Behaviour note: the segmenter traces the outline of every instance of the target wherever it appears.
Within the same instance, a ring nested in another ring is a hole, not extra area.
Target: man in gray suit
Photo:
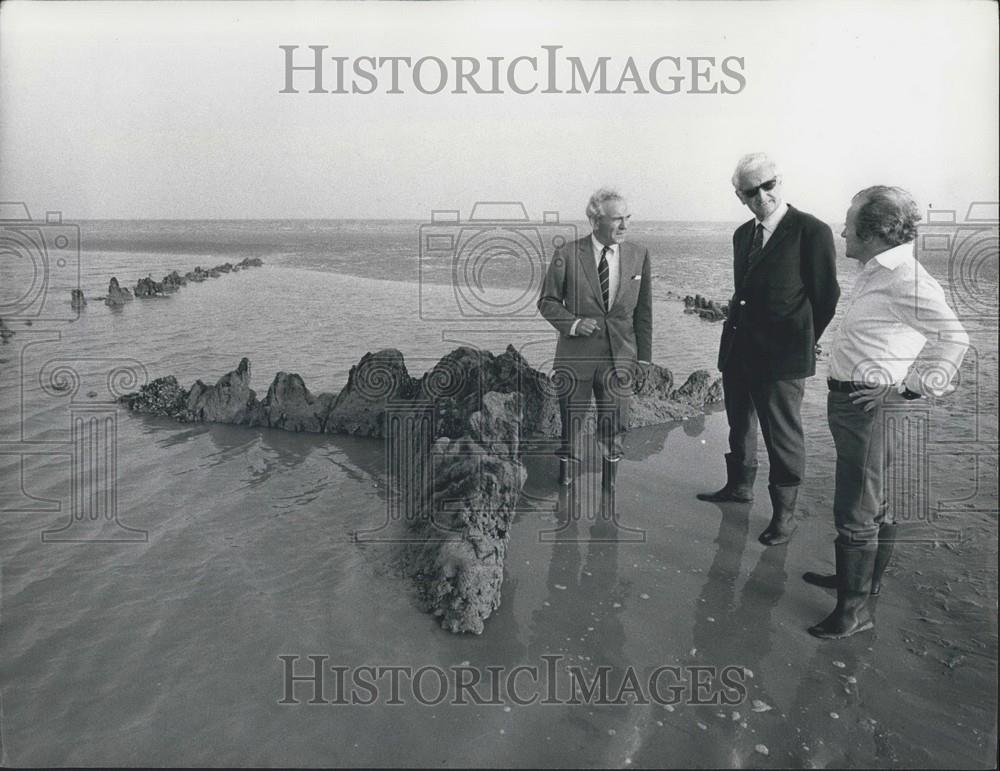
[[[539,312],[559,331],[554,376],[559,388],[562,440],[559,452],[561,485],[573,482],[573,465],[580,460],[575,451],[580,424],[593,396],[596,403],[598,438],[602,446],[602,490],[606,501],[613,501],[615,478],[622,447],[621,433],[627,423],[629,402],[639,362],[648,363],[651,358],[652,324],[652,300],[649,250],[625,241],[631,215],[625,198],[615,190],[603,188],[591,195],[586,211],[593,233],[556,249],[544,281],[538,303]]]

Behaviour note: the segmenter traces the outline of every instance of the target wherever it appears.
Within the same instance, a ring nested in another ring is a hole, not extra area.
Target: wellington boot
[[[787,543],[797,528],[795,520],[795,511],[799,488],[795,486],[783,486],[769,485],[768,489],[770,496],[773,510],[771,522],[758,538],[761,543],[767,546],[773,546]]]
[[[757,465],[745,465],[739,460],[734,458],[731,453],[727,453],[725,457],[727,469],[727,480],[725,485],[719,490],[709,493],[699,493],[695,496],[700,500],[712,502],[749,502],[753,500],[753,488],[757,471]]]
[[[871,595],[875,596],[880,593],[882,575],[888,565],[892,555],[896,536],[897,525],[893,523],[885,523],[880,526],[877,537],[878,543],[872,578]],[[837,574],[824,574],[808,571],[801,576],[809,584],[823,588],[833,589],[837,587]]]
[[[878,533],[878,544],[874,563],[871,587],[871,595],[876,596],[880,594],[883,573],[890,562],[894,547],[898,526],[894,523],[885,523],[880,526]]]
[[[868,602],[876,552],[876,546],[870,543],[863,546],[846,546],[838,540],[835,544],[838,582],[837,589],[837,603],[833,612],[818,624],[808,629],[809,633],[822,639],[842,639],[874,627],[874,622],[867,606]]]

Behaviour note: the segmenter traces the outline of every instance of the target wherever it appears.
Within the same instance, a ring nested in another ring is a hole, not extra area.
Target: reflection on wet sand
[[[602,705],[588,702],[580,688],[593,683],[600,668],[610,668],[611,698],[615,695],[622,672],[629,662],[625,652],[626,635],[623,614],[627,589],[619,574],[619,549],[617,541],[590,538],[603,529],[599,522],[588,523],[581,515],[570,489],[564,487],[558,491],[555,515],[558,540],[552,542],[545,582],[546,596],[531,614],[529,649],[530,662],[541,663],[544,655],[555,661],[559,705],[544,706],[544,722],[535,721],[528,743],[537,749],[532,758],[539,765],[589,765],[611,763],[594,756],[600,746],[610,753],[611,737],[621,733],[629,721],[629,709],[620,705]],[[550,737],[555,737],[558,742],[554,748]]]
[[[700,593],[694,605],[693,648],[687,664],[716,668],[710,679],[717,684],[723,668],[736,666],[744,669],[746,696],[739,704],[728,704],[718,695],[713,706],[700,706],[698,727],[713,725],[711,741],[699,743],[699,764],[720,767],[741,767],[748,763],[761,739],[757,732],[759,722],[757,710],[768,711],[776,708],[763,674],[762,661],[771,654],[775,633],[772,615],[783,595],[787,578],[785,567],[787,549],[781,547],[761,550],[754,568],[740,590],[741,567],[749,534],[750,504],[716,504],[722,518],[713,545],[713,558]],[[662,764],[671,751],[666,737],[653,733],[636,760],[641,765]]]

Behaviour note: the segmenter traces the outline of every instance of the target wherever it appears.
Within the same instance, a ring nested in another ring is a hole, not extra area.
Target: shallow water
[[[352,542],[352,531],[378,529],[387,514],[379,443],[222,426],[182,426],[143,416],[124,420],[119,437],[122,456],[159,456],[119,481],[119,507],[124,523],[149,531],[148,543],[41,543],[39,528],[59,524],[60,514],[5,515],[3,522],[4,759],[14,765],[338,765],[692,766],[822,765],[987,766],[990,752],[990,675],[996,672],[996,629],[986,576],[980,607],[921,607],[911,572],[888,579],[876,634],[838,643],[821,644],[803,631],[832,604],[831,595],[801,583],[799,573],[829,558],[829,526],[818,512],[808,513],[792,548],[764,549],[754,539],[768,517],[762,503],[735,508],[693,503],[693,493],[713,483],[724,442],[721,413],[678,428],[658,427],[632,432],[620,476],[620,541],[604,542],[586,513],[574,524],[562,515],[551,458],[529,458],[530,479],[512,534],[501,606],[480,638],[447,634],[416,606],[410,584],[387,569],[394,544]],[[331,703],[341,695],[329,670],[321,687],[306,681],[289,686],[286,676],[312,674],[311,655],[327,666],[436,668],[449,678],[442,704],[434,704],[440,687],[430,668],[420,703],[404,676],[399,706],[389,704],[389,679],[382,676],[379,700],[370,706]],[[607,666],[610,702],[631,667],[648,702],[540,704],[553,687],[567,701],[574,666],[587,680]],[[690,682],[698,667],[747,667],[752,673],[736,705],[694,704]],[[907,630],[930,626],[937,623],[942,636],[962,635],[966,661],[951,669],[944,658],[903,652]],[[456,703],[455,668],[480,672],[482,705]],[[917,563],[928,576],[964,580],[953,558],[947,571],[935,570],[932,556]],[[648,684],[657,667],[680,667],[680,676],[660,678],[657,697]],[[523,673],[509,686],[514,667],[537,667],[540,682]],[[489,669],[500,667],[503,687],[489,689]],[[66,476],[56,464],[44,471],[52,479]],[[62,498],[56,486],[39,492]],[[756,700],[772,709],[755,713]]]

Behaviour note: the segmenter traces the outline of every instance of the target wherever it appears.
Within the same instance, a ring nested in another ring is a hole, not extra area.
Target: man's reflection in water
[[[785,570],[786,548],[762,549],[751,573],[739,592],[737,587],[741,573],[740,569],[749,533],[750,506],[745,504],[717,504],[722,516],[715,544],[715,554],[704,585],[695,605],[694,639],[697,663],[722,669],[727,666],[742,666],[754,674],[745,680],[747,699],[740,705],[703,707],[711,711],[705,718],[714,717],[717,712],[727,712],[722,729],[728,738],[720,747],[731,757],[718,757],[717,764],[728,764],[753,753],[758,738],[749,734],[751,728],[757,728],[754,711],[755,700],[777,709],[777,705],[769,695],[761,664],[764,658],[771,653],[774,636],[772,614],[784,593],[787,576]]]

